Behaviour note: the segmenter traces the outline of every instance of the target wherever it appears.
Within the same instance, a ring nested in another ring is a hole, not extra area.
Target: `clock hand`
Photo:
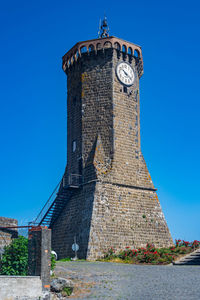
[[[124,74],[131,80],[131,78],[126,71],[123,70]]]

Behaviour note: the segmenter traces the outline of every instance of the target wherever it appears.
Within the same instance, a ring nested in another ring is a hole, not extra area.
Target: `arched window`
[[[129,47],[128,50],[128,54],[131,55],[133,54],[133,51],[131,47]]]
[[[79,57],[79,53],[77,49],[75,56],[76,54],[76,59],[80,58]]]
[[[111,48],[112,47],[112,43],[108,41],[107,40],[104,44],[104,48]]]
[[[89,45],[89,52],[94,51],[94,47],[91,43],[91,45]]]
[[[123,53],[127,53],[127,49],[125,45],[122,46],[122,51]]]
[[[140,57],[140,53],[136,48],[134,51],[134,56],[138,58]]]
[[[97,43],[96,48],[96,50],[100,50],[102,48],[101,43]]]
[[[87,53],[87,48],[84,46],[82,46],[80,50],[81,53],[84,54],[82,53]]]
[[[121,47],[119,43],[117,42],[114,43],[114,48],[118,50],[121,50]]]

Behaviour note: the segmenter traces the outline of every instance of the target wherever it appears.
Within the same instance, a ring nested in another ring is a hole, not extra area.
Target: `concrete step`
[[[200,265],[200,249],[198,249],[193,252],[181,258],[180,260],[173,262],[173,265]]]

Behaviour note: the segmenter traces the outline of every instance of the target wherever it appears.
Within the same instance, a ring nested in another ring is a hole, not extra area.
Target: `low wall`
[[[42,291],[42,283],[39,276],[0,276],[0,299],[3,300],[29,300],[48,299],[44,295]]]

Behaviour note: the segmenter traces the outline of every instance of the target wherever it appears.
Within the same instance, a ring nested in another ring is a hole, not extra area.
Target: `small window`
[[[73,141],[72,145],[72,149],[74,153],[76,150],[76,141]]]
[[[124,86],[123,89],[124,93],[127,93],[127,87]]]

